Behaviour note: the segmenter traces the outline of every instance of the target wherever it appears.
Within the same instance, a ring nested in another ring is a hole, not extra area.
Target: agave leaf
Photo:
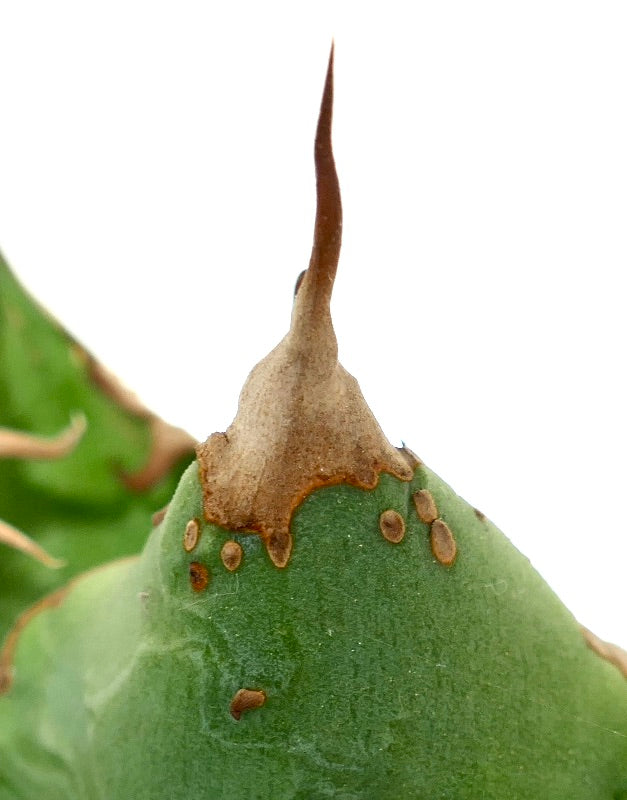
[[[145,540],[151,513],[167,502],[185,465],[193,457],[193,439],[150,414],[111,378],[88,352],[24,292],[0,254],[0,521],[0,640],[18,614],[48,592],[66,583],[69,577],[112,558],[139,551]],[[52,572],[41,563],[66,565]],[[24,555],[25,549],[40,559],[36,562]]]
[[[197,464],[187,471],[163,522],[152,534],[140,560],[114,564],[76,582],[70,592],[31,618],[14,645],[14,684],[0,702],[0,798],[21,798],[229,798],[423,798],[610,798],[627,783],[627,684],[618,670],[587,647],[576,621],[525,559],[488,520],[483,519],[428,469],[419,465],[410,484],[384,474],[373,491],[342,485],[315,490],[302,504],[291,523],[294,543],[289,565],[281,570],[271,562],[260,536],[231,532],[203,521],[202,494]],[[433,555],[429,525],[421,520],[412,497],[428,490],[457,543],[457,560],[447,568]],[[380,530],[381,514],[393,510],[405,521],[405,534],[398,543],[387,540]],[[235,571],[226,567],[223,552],[227,541],[241,546],[242,561]],[[240,690],[251,692],[258,703],[242,711]],[[185,544],[185,530],[196,519],[199,533]]]
[[[198,461],[187,468],[165,515],[152,532],[140,557],[109,564],[78,579],[21,615],[0,656],[0,799],[172,798],[396,800],[438,797],[468,800],[620,798],[627,789],[627,684],[620,671],[623,656],[587,635],[527,561],[487,519],[459,497],[407,448],[392,448],[370,413],[355,381],[338,365],[328,306],[339,247],[339,194],[327,179],[334,170],[330,148],[331,59],[316,142],[319,202],[313,258],[297,292],[289,335],[250,373],[233,426],[198,447]]]

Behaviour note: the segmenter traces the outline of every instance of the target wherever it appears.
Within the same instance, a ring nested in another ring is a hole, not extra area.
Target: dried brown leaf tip
[[[331,144],[333,89],[333,55],[331,51],[315,141],[317,205],[313,246],[309,266],[299,284],[294,301],[290,331],[274,350],[253,369],[240,395],[237,415],[226,433],[215,433],[197,449],[206,520],[232,530],[259,533],[275,566],[285,567],[292,549],[291,518],[296,507],[315,488],[346,482],[365,489],[375,488],[382,470],[408,482],[414,474],[410,460],[388,442],[363,397],[356,381],[337,361],[337,344],[330,314],[330,300],[339,257],[342,231],[342,211],[339,186]]]
[[[240,689],[234,696],[230,704],[230,712],[234,719],[240,720],[242,713],[250,710],[259,708],[265,704],[266,696],[264,692],[260,690]]]

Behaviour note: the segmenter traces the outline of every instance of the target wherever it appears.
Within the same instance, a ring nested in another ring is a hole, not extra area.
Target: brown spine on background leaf
[[[290,331],[274,350],[252,370],[241,393],[237,415],[226,433],[216,433],[197,448],[205,518],[210,522],[232,530],[259,533],[274,564],[282,568],[288,563],[292,547],[291,518],[296,507],[313,489],[345,482],[368,490],[376,486],[383,470],[401,479],[410,481],[414,472],[406,457],[388,442],[366,403],[354,378],[337,361],[337,344],[330,314],[330,300],[340,252],[342,229],[342,207],[331,143],[333,91],[333,54],[331,50],[315,141],[317,208],[311,260],[295,295]]]
[[[61,459],[71,454],[79,443],[87,427],[86,417],[81,413],[73,415],[70,425],[58,434],[51,437],[40,436],[25,432],[0,427],[0,458],[30,460],[48,460]],[[0,543],[18,550],[36,559],[46,566],[53,568],[58,568],[64,565],[65,561],[54,558],[28,536],[5,521],[0,519]]]

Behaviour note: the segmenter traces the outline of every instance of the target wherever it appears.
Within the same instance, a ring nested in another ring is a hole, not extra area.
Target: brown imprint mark
[[[619,646],[615,644],[606,642],[598,637],[587,628],[580,625],[581,630],[585,641],[589,648],[602,658],[618,668],[625,678],[627,678],[627,652]]]
[[[183,546],[186,552],[191,552],[196,546],[198,542],[200,534],[200,526],[198,520],[195,518],[188,521],[184,533],[183,542]]]
[[[243,551],[241,546],[237,541],[229,540],[222,546],[220,554],[222,561],[227,570],[232,572],[238,569],[242,559]]]
[[[381,532],[386,540],[392,543],[398,543],[404,538],[405,532],[405,522],[402,516],[396,511],[392,509],[388,509],[381,514],[379,520],[379,525]]]
[[[431,526],[431,533],[430,537],[431,547],[433,554],[438,561],[445,566],[451,566],[454,562],[456,557],[457,551],[455,540],[451,531],[447,524],[441,519],[435,519]]]
[[[191,562],[189,566],[189,571],[190,585],[195,592],[201,592],[205,590],[209,583],[209,573],[207,568],[199,562]]]
[[[254,709],[259,708],[265,704],[266,696],[264,692],[260,690],[240,689],[234,696],[230,704],[230,713],[235,720],[239,720],[244,712]]]
[[[415,492],[412,496],[418,517],[424,523],[429,525],[435,521],[438,517],[438,510],[434,499],[430,491],[426,489],[422,489]]]
[[[153,513],[151,519],[153,527],[158,526],[164,519],[167,513],[169,507],[169,503],[159,510]]]
[[[487,518],[485,514],[478,509],[477,508],[473,508],[473,510],[477,518],[482,522],[486,522]]]

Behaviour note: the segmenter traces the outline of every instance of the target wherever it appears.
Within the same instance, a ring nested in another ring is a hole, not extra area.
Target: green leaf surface
[[[588,649],[577,623],[527,561],[502,534],[424,466],[419,466],[410,485],[383,473],[375,490],[340,485],[313,491],[298,508],[293,521],[294,548],[287,568],[275,568],[257,534],[234,534],[202,521],[199,542],[190,553],[182,546],[187,522],[202,519],[198,468],[193,464],[184,475],[164,522],[153,531],[140,559],[118,563],[80,579],[59,604],[34,616],[16,643],[14,685],[0,700],[0,799],[97,800],[201,798],[299,800],[495,799],[612,800],[627,789],[627,684],[618,670]],[[419,519],[411,497],[417,489],[429,489],[458,546],[456,563],[446,568],[433,557],[428,526]],[[233,719],[229,703],[241,687],[265,692],[266,703]],[[378,519],[391,508],[406,520],[406,536],[396,545],[382,537]],[[225,568],[219,552],[228,539],[243,547],[242,563],[233,573]],[[206,566],[209,582],[204,592],[190,586],[190,563]]]
[[[60,460],[0,459],[0,519],[30,536],[50,554],[66,561],[66,567],[53,571],[29,557],[0,543],[0,642],[17,615],[42,596],[66,583],[70,577],[113,558],[139,551],[145,542],[151,514],[168,501],[185,466],[193,456],[192,440],[152,486],[140,490],[131,488],[124,478],[141,472],[155,447],[154,434],[156,418],[133,401],[116,396],[116,387],[108,380],[95,360],[21,288],[0,254],[0,427],[40,436],[51,436],[66,428],[72,416],[80,411],[87,419],[87,430],[73,452]]]

